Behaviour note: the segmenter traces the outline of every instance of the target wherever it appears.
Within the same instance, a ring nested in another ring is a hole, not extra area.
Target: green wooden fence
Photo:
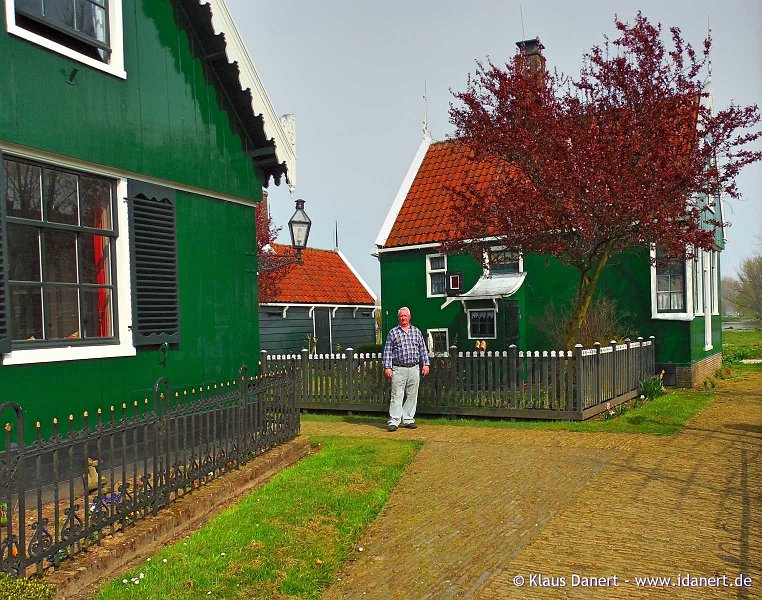
[[[584,420],[638,396],[639,382],[655,373],[654,337],[586,348],[578,344],[573,351],[520,351],[514,346],[503,352],[461,352],[454,345],[446,356],[430,356],[431,367],[429,376],[421,378],[417,413],[425,414],[528,418],[534,419]],[[265,350],[261,351],[260,368],[261,373],[276,372],[292,366],[302,371],[301,408],[312,410],[331,410],[367,412],[387,412],[389,399],[389,380],[384,376],[381,353],[355,353],[351,348],[340,354],[309,354],[306,349],[297,355],[271,355]]]

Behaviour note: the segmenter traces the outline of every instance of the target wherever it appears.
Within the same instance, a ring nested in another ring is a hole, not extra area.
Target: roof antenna
[[[335,220],[335,251],[339,251],[338,231],[338,222],[339,221]]]
[[[430,137],[430,133],[428,129],[428,118],[427,114],[428,110],[427,87],[427,83],[424,79],[424,93],[423,97],[424,101],[424,119],[422,124],[423,134],[424,138]]]
[[[522,39],[526,40],[526,36],[524,27],[523,10],[522,5],[523,4],[519,3],[520,13],[522,32]]]

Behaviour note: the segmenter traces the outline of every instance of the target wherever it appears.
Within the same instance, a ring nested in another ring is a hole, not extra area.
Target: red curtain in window
[[[111,337],[111,330],[108,289],[103,287],[98,287],[98,312],[99,318],[98,337]],[[96,284],[105,286],[108,282],[108,274],[106,270],[108,265],[108,255],[104,253],[104,238],[100,236],[94,236],[93,238],[96,273]],[[100,229],[103,224],[103,215],[102,211],[96,211],[94,226]]]

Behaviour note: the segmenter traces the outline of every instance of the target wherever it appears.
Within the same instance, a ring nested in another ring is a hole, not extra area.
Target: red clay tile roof
[[[362,304],[375,305],[375,300],[336,251],[307,248],[302,253],[304,265],[294,265],[284,271],[282,275],[276,270],[270,274],[281,278],[278,282],[274,297],[268,298],[268,302],[275,303],[338,304],[358,305]],[[290,247],[277,244],[271,244],[278,254],[294,252]]]
[[[451,189],[454,185],[465,186],[476,185],[478,189],[488,186],[496,174],[496,167],[486,162],[474,162],[470,151],[456,140],[431,143],[383,247],[404,246],[447,241],[451,236],[450,224],[453,216],[453,193]]]

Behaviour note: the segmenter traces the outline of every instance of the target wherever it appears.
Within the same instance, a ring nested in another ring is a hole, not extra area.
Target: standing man
[[[417,398],[421,368],[424,376],[429,374],[429,356],[421,331],[410,323],[411,315],[409,308],[403,307],[398,310],[398,325],[391,329],[387,337],[383,355],[384,374],[391,379],[391,397],[387,430],[392,432],[397,430],[402,420],[402,427],[413,429],[417,427],[414,419],[417,403]]]

